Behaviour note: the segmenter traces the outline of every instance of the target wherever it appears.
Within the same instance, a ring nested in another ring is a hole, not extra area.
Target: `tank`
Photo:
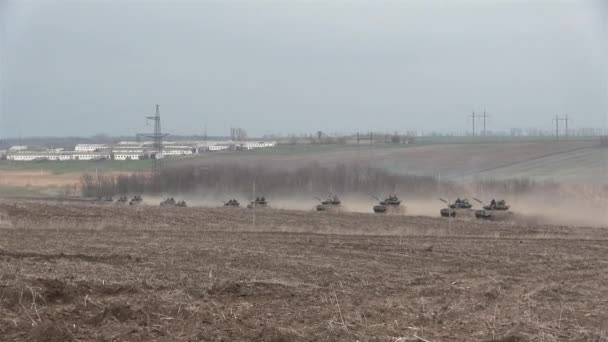
[[[505,220],[512,219],[513,215],[514,214],[510,211],[510,207],[505,200],[501,200],[497,201],[493,199],[490,203],[491,204],[483,205],[482,209],[475,211],[475,217],[479,219],[492,220]],[[482,204],[484,203],[476,198],[475,200]]]
[[[231,199],[226,202],[224,202],[224,207],[231,207],[236,208],[240,207],[240,203],[235,199]]]
[[[393,194],[388,196],[385,200],[380,201],[378,205],[373,206],[373,212],[377,213],[400,214],[405,212],[405,207],[402,206],[400,201],[397,196]]]
[[[129,205],[137,205],[143,202],[143,198],[139,195],[135,195],[129,202]]]
[[[181,200],[177,202],[176,205],[178,207],[187,207],[187,205],[185,201],[183,200]]]
[[[113,202],[113,198],[110,196],[103,196],[105,197],[100,196],[94,201],[104,203],[109,203]]]
[[[337,196],[333,195],[324,200],[316,199],[322,202],[315,207],[316,211],[323,212],[329,211],[330,212],[338,212],[342,210],[342,205],[340,200]]]
[[[247,206],[248,209],[261,208],[269,208],[269,204],[265,197],[256,197],[256,199],[255,200],[250,202]]]
[[[126,204],[128,202],[128,198],[126,196],[122,196],[115,202],[118,204]]]
[[[176,206],[176,200],[175,202],[174,198],[170,197],[161,202],[160,205],[161,207]]]
[[[472,208],[472,204],[466,198],[464,199],[457,198],[453,203],[448,203],[446,200],[440,199],[444,203],[448,204],[447,207],[440,210],[441,217],[474,217],[474,211]]]

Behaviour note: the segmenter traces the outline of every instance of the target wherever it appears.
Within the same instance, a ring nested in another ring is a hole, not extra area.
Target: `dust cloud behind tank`
[[[380,201],[377,205],[373,206],[373,212],[381,214],[404,214],[406,210],[404,206],[401,204],[401,200],[396,195],[392,194],[394,195],[389,195],[385,200],[379,200],[376,196],[375,198]]]

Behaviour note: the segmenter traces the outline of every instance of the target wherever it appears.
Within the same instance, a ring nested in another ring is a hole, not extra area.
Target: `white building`
[[[246,150],[250,150],[258,148],[265,148],[272,147],[276,146],[276,142],[272,141],[244,141],[246,142],[241,142],[236,145],[240,149]]]
[[[40,154],[14,154],[11,153],[7,154],[7,160],[22,161],[43,160],[44,158],[45,157]]]
[[[111,152],[117,154],[125,153],[134,154],[139,154],[143,155],[145,151],[143,148],[135,147],[116,147],[112,149]]]
[[[79,160],[96,160],[109,159],[109,155],[107,154],[91,152],[61,151],[54,152],[52,151],[43,152],[33,151],[20,151],[22,152],[10,153],[7,154],[7,160],[20,161],[34,161],[38,160],[40,161],[45,160],[56,161]]]
[[[133,141],[122,141],[115,145],[116,146],[127,146],[131,147],[135,146],[138,147],[143,148],[146,143],[139,142]],[[151,144],[151,142],[148,143]]]
[[[228,145],[223,145],[217,144],[219,145],[210,145],[206,147],[206,150],[211,151],[219,151],[231,149],[229,148],[232,146]]]
[[[139,160],[143,158],[143,152],[142,154],[138,153],[116,153],[114,154],[113,155],[113,159],[116,160],[120,161],[131,160]]]
[[[109,159],[109,155],[108,154],[104,154],[93,152],[81,152],[79,151],[72,154],[73,158],[71,159],[76,160],[84,161],[91,160]]]
[[[223,141],[191,141],[169,142],[163,143],[163,153],[154,157],[152,142],[121,142],[112,146],[104,144],[77,144],[74,151],[65,151],[62,149],[48,149],[45,151],[28,151],[26,146],[12,146],[6,153],[7,160],[23,161],[46,160],[60,161],[69,160],[78,160],[83,161],[109,159],[121,161],[128,160],[139,160],[149,158],[160,158],[172,156],[184,156],[207,151],[244,150],[250,150],[260,148],[276,147],[276,141],[236,141],[227,140]]]
[[[162,152],[162,154],[166,156],[185,155],[192,155],[193,153],[192,149],[188,148],[164,148]]]
[[[109,146],[105,144],[77,144],[75,147],[75,151],[82,152],[92,152],[97,151],[104,150],[109,148]]]
[[[185,144],[179,145],[176,143],[169,143],[167,144],[163,144],[163,155],[166,156],[192,155],[196,149],[196,147],[192,145],[188,144],[187,145]]]

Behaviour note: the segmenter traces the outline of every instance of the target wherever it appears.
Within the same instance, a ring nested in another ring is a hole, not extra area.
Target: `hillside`
[[[359,163],[382,167],[399,174],[431,175],[458,181],[466,181],[476,178],[531,178],[539,180],[551,180],[582,183],[597,183],[608,184],[608,149],[599,148],[595,142],[527,142],[522,143],[439,144],[435,145],[415,145],[390,147],[316,146],[283,146],[273,150],[246,152],[209,154],[201,158],[192,158],[173,161],[173,165],[187,164],[208,165],[227,162],[251,165],[271,165],[282,168],[294,168],[307,163],[316,162],[329,166],[341,163]]]

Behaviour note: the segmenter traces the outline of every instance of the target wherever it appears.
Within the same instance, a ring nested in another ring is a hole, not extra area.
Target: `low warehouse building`
[[[113,160],[123,161],[128,160],[138,160],[143,159],[143,154],[137,153],[116,153],[114,154],[113,155]]]

